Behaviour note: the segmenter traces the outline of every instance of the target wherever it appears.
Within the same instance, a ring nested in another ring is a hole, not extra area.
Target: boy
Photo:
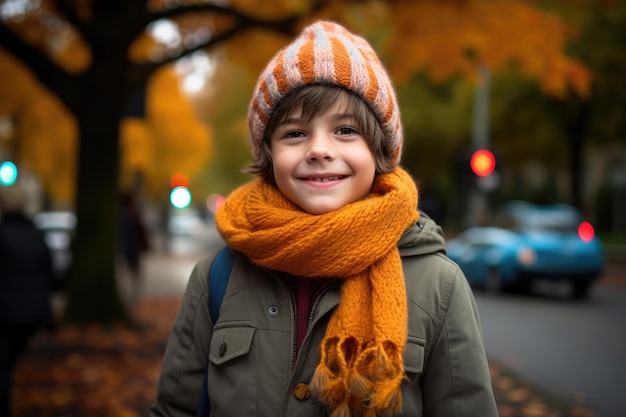
[[[217,321],[212,324],[207,305],[207,277],[213,256],[199,262],[192,275],[167,346],[153,416],[195,416],[204,373],[208,365],[208,390],[212,415],[221,416],[453,416],[497,416],[475,303],[461,270],[445,257],[445,245],[440,228],[417,209],[417,190],[411,177],[399,165],[402,142],[400,115],[391,81],[368,42],[334,23],[322,21],[305,28],[300,36],[271,60],[259,79],[249,107],[249,127],[254,163],[245,170],[259,176],[233,192],[216,213],[216,226],[236,257]]]

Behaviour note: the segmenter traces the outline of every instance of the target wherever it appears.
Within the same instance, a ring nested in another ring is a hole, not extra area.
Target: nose
[[[336,156],[334,147],[333,146],[332,138],[325,134],[315,134],[310,137],[309,144],[306,154],[306,160],[310,162],[320,161],[325,160],[329,161],[334,160]]]

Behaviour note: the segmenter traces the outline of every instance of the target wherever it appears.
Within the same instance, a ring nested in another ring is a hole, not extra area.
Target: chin
[[[332,205],[322,205],[310,206],[301,207],[303,210],[311,214],[318,215],[329,213],[338,210],[343,207],[345,206],[345,204],[341,205],[337,205],[336,204]]]

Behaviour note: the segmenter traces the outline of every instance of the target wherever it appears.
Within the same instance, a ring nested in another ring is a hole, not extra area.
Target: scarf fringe
[[[400,386],[404,375],[402,356],[397,346],[390,342],[376,343],[371,341],[359,346],[355,338],[347,337],[340,339],[335,337],[323,341],[321,345],[321,360],[315,372],[310,385],[312,391],[329,410],[331,417],[358,417],[391,416],[401,413],[402,399]]]

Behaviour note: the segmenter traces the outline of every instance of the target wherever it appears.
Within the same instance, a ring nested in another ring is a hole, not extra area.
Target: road
[[[586,404],[592,407],[599,417],[623,417],[626,413],[626,393],[624,381],[626,370],[626,288],[602,283],[594,288],[588,301],[572,301],[566,298],[544,295],[534,296],[512,295],[489,296],[476,291],[476,297],[481,318],[485,346],[489,357],[511,369],[534,384],[564,399],[586,398]]]

